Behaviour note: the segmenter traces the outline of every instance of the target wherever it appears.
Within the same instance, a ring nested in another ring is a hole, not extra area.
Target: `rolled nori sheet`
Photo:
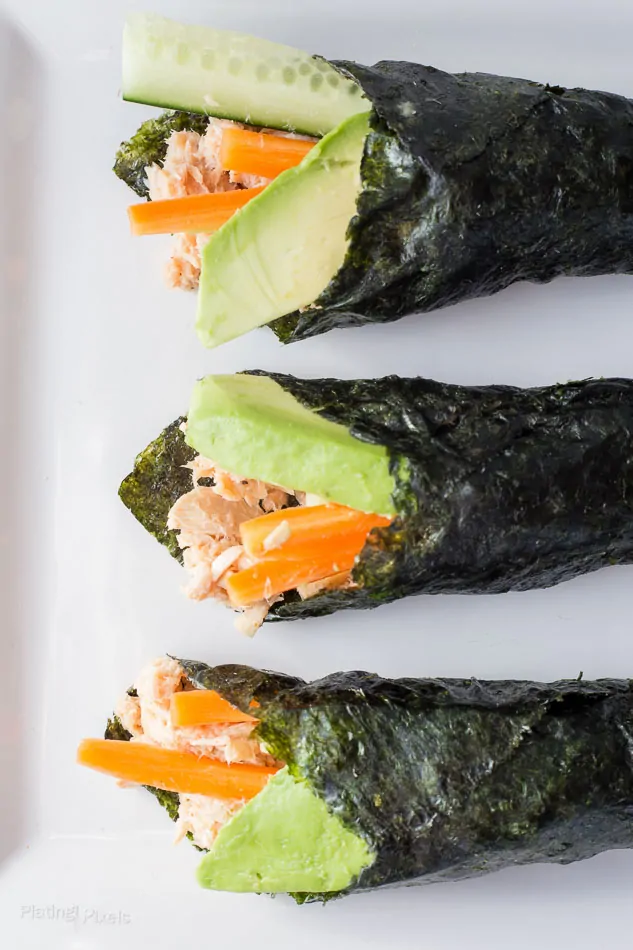
[[[633,273],[633,101],[612,93],[575,89],[480,73],[450,74],[427,65],[386,61],[371,67],[348,61],[336,61],[331,64],[358,82],[373,106],[361,170],[362,188],[349,230],[350,246],[343,266],[314,305],[270,324],[283,343],[303,339],[333,328],[391,321],[409,313],[429,311],[475,297],[490,295],[519,280],[546,282],[558,276]],[[163,160],[168,137],[174,129],[205,130],[208,117],[170,111],[146,123],[118,151],[114,171],[141,196],[147,196],[145,165]]]
[[[520,681],[480,681],[472,679],[384,679],[366,672],[335,673],[313,683],[243,666],[208,667],[204,663],[180,660],[189,679],[199,688],[212,689],[248,713],[252,699],[259,703],[257,733],[272,753],[286,763],[293,777],[303,779],[345,826],[363,838],[377,857],[345,893],[388,885],[424,883],[465,878],[515,865],[545,862],[570,863],[613,848],[633,848],[633,775],[631,753],[633,738],[633,684],[630,680],[564,681],[548,684]],[[299,899],[325,899],[332,894],[297,895]]]
[[[558,276],[633,273],[633,101],[614,94],[561,87],[479,73],[448,74],[435,68],[406,62],[380,62],[372,68],[350,62],[336,62],[332,65],[356,79],[374,106],[361,169],[362,186],[357,213],[349,228],[350,244],[345,263],[313,307],[281,318],[271,325],[283,342],[303,339],[337,327],[392,321],[408,313],[422,312],[496,292],[519,280],[546,282]]]
[[[268,374],[309,409],[346,426],[355,437],[387,446],[395,487],[394,499],[398,515],[389,528],[373,529],[354,569],[355,588],[324,592],[304,601],[292,593],[273,606],[270,619],[323,615],[345,607],[370,608],[411,594],[466,593],[497,593],[547,587],[607,565],[633,562],[633,380],[597,379],[531,389],[503,386],[464,387],[418,378],[389,377],[369,380],[302,380],[286,375]],[[141,455],[133,472],[124,480],[119,494],[141,523],[162,541],[154,513],[165,514],[182,489],[183,468],[167,465],[161,438]],[[186,449],[181,430],[174,425],[165,430]],[[169,538],[171,553],[178,554],[176,538]]]

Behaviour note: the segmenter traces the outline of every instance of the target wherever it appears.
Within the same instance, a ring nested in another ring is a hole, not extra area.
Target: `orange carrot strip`
[[[243,545],[248,555],[255,558],[266,556],[265,542],[277,528],[279,539],[287,538],[269,550],[277,556],[282,554],[289,557],[296,550],[304,554],[307,547],[321,541],[331,545],[332,551],[338,547],[343,537],[355,535],[365,537],[372,528],[390,525],[390,519],[379,515],[365,513],[340,505],[300,506],[276,511],[245,522],[239,527]],[[285,521],[287,525],[286,531],[281,527]]]
[[[247,173],[267,178],[274,178],[282,172],[299,164],[316,142],[290,138],[269,133],[261,133],[234,128],[225,128],[223,132],[220,153],[220,161],[222,168],[237,172]]]
[[[317,562],[324,562],[330,559],[337,560],[341,553],[350,552],[360,553],[367,539],[369,529],[358,532],[352,532],[331,537],[303,540],[291,539],[280,547],[265,553],[256,560],[264,562],[271,560],[284,560],[295,563],[302,562],[308,563]]]
[[[185,794],[200,794],[226,799],[251,799],[263,789],[277,768],[246,764],[227,764],[194,754],[126,740],[86,739],[80,743],[77,755],[78,763],[122,780]]]
[[[295,588],[300,585],[319,580],[337,573],[350,570],[362,546],[355,549],[332,552],[330,557],[317,560],[307,558],[298,560],[268,557],[251,567],[231,575],[227,581],[227,591],[232,607],[243,607]]]
[[[128,207],[128,213],[132,234],[139,236],[152,234],[213,232],[219,229],[234,213],[262,191],[264,187],[259,187],[216,193],[195,195],[177,198],[139,203]]]
[[[174,693],[171,698],[170,707],[171,722],[173,726],[180,727],[193,726],[214,723],[257,723],[257,719],[235,707],[214,690],[194,689]]]

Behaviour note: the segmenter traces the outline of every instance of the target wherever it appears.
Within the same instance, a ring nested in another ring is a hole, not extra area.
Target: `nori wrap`
[[[396,320],[406,314],[428,311],[476,297],[490,295],[519,280],[546,282],[560,275],[585,276],[633,272],[633,101],[611,93],[574,89],[479,73],[449,74],[432,67],[403,62],[381,62],[370,68],[351,62],[335,62],[337,68],[357,80],[374,107],[361,170],[362,189],[349,230],[350,246],[343,266],[312,308],[278,319],[272,327],[283,342],[305,339],[333,328]]]
[[[286,375],[267,374],[309,409],[346,427],[355,438],[387,447],[394,484],[393,499],[397,515],[389,527],[372,530],[353,570],[355,588],[323,592],[303,601],[292,591],[272,607],[270,619],[323,615],[344,607],[369,608],[415,593],[498,593],[550,586],[602,567],[633,562],[633,380],[597,379],[531,389],[503,386],[463,387],[420,378],[402,379],[395,376],[370,380],[302,380]],[[138,457],[134,471],[122,482],[119,495],[139,521],[177,556],[176,537],[163,531],[167,509],[184,489],[182,464],[193,455],[178,425],[172,425]]]
[[[335,673],[313,683],[243,666],[211,666],[179,659],[189,679],[198,688],[213,689],[243,711],[252,711],[255,701],[259,723],[255,733],[275,756],[285,762],[293,779],[307,785],[344,827],[365,842],[373,858],[342,893],[400,884],[427,883],[471,877],[515,865],[544,862],[569,863],[614,848],[633,848],[633,775],[630,750],[633,734],[633,686],[630,680],[567,680],[554,683],[444,679],[384,679],[366,672]],[[214,872],[213,848],[201,865],[199,878]],[[330,898],[332,893],[295,894],[298,900]]]
[[[633,102],[619,95],[479,73],[451,74],[426,65],[386,61],[370,67],[348,61],[334,61],[328,64],[359,85],[365,98],[356,97],[361,112],[370,100],[369,133],[365,140],[355,214],[349,222],[347,255],[322,293],[302,308],[269,323],[283,343],[302,339],[339,327],[391,321],[410,313],[423,312],[494,293],[519,280],[546,282],[558,276],[633,273]],[[140,194],[147,194],[141,166],[146,157],[161,161],[165,141],[179,114],[171,111],[145,127],[119,151],[115,171]],[[182,113],[181,127],[203,132],[207,116]],[[266,94],[255,83],[251,99]],[[238,289],[233,311],[242,300],[243,287]],[[252,297],[260,293],[253,277]],[[311,111],[308,92],[304,110]],[[327,175],[320,190],[327,191]],[[317,57],[325,70],[327,61]]]

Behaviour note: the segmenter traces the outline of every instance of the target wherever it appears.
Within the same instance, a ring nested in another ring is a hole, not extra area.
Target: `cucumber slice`
[[[127,100],[241,121],[250,124],[322,136],[352,115],[369,111],[372,106],[354,81],[343,76],[325,61],[291,47],[233,32],[184,25],[156,15],[133,13],[128,16],[124,27],[122,95]]]

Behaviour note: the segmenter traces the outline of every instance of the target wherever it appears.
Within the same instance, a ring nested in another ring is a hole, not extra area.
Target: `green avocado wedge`
[[[368,115],[360,114],[346,120],[319,142],[299,165],[281,174],[265,190],[231,218],[209,241],[203,250],[196,329],[204,346],[214,347],[310,304],[319,297],[343,264],[347,253],[349,224],[356,214],[356,202],[361,189],[360,167],[369,127]]]
[[[384,446],[362,441],[351,434],[346,426],[328,420],[303,405],[270,376],[238,374],[208,376],[198,382],[193,391],[188,417],[186,440],[190,446],[225,469],[243,477],[254,478],[291,489],[309,492],[329,501],[337,502],[363,511],[390,514],[395,512],[392,496],[395,484],[389,469],[389,456]]]
[[[291,892],[318,893],[339,892],[351,886],[362,870],[373,863],[375,856],[364,840],[346,828],[336,816],[330,814],[324,802],[312,792],[306,782],[294,779],[285,767],[269,781],[268,785],[222,828],[212,848],[201,861],[197,874],[198,881],[204,888],[234,892],[267,893]]]

